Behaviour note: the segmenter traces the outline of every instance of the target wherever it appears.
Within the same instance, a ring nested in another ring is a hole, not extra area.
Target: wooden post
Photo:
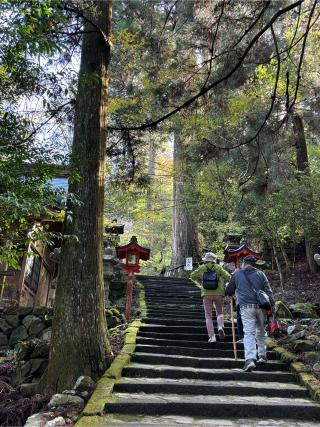
[[[233,304],[233,297],[231,297],[230,300],[230,315],[231,319],[232,333],[233,347],[234,353],[234,357],[236,361],[237,359],[237,354],[236,341],[235,330],[234,321]]]
[[[132,303],[133,291],[133,286],[134,274],[131,270],[129,273],[128,271],[128,279],[126,293],[126,298],[125,313],[125,317],[128,322],[130,318],[130,316]]]

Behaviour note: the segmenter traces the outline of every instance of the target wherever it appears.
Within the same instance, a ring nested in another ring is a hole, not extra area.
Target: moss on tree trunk
[[[69,184],[70,192],[77,196],[81,203],[68,202],[68,210],[65,223],[65,234],[75,235],[77,240],[65,240],[62,247],[60,269],[55,304],[50,360],[47,372],[42,381],[42,388],[48,392],[56,392],[71,387],[80,375],[89,375],[96,379],[106,367],[106,359],[110,350],[107,334],[104,309],[104,292],[102,262],[103,217],[106,143],[108,72],[110,57],[110,47],[108,41],[111,24],[111,1],[102,0],[96,3],[90,19],[95,25],[86,20],[83,37],[78,91],[76,102],[73,144],[72,151],[72,173],[79,173],[79,180],[70,180]]]

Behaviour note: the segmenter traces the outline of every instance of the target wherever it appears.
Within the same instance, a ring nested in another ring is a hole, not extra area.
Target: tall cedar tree
[[[69,201],[68,211],[65,224],[65,234],[77,236],[77,241],[68,240],[62,245],[61,262],[55,304],[50,359],[47,373],[43,379],[44,389],[48,392],[55,392],[70,388],[80,375],[88,375],[96,379],[106,367],[106,361],[110,352],[110,345],[108,341],[105,318],[103,273],[102,268],[102,246],[106,141],[108,81],[110,54],[109,38],[111,26],[112,3],[108,0],[103,0],[95,3],[95,10],[85,22],[81,54],[80,73],[75,113],[74,132],[72,151],[73,166],[78,171],[80,178],[78,182],[70,182],[70,192],[76,195],[81,202],[77,204]]]

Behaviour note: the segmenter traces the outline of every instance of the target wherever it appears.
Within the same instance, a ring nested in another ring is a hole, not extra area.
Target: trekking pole
[[[237,352],[236,343],[235,328],[234,321],[233,304],[233,297],[231,297],[230,300],[230,311],[231,317],[232,335],[233,347],[234,355],[234,359],[237,360]]]

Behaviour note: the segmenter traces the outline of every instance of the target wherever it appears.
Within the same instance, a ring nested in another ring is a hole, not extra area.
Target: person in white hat
[[[225,293],[225,285],[231,276],[227,271],[216,262],[217,258],[215,254],[211,252],[207,252],[203,258],[204,263],[191,273],[190,278],[201,290],[201,295],[203,298],[203,303],[206,321],[206,326],[209,338],[208,341],[212,343],[216,342],[216,338],[212,318],[212,313],[213,305],[215,305],[217,320],[219,338],[223,339],[225,337],[224,326],[223,305]]]

